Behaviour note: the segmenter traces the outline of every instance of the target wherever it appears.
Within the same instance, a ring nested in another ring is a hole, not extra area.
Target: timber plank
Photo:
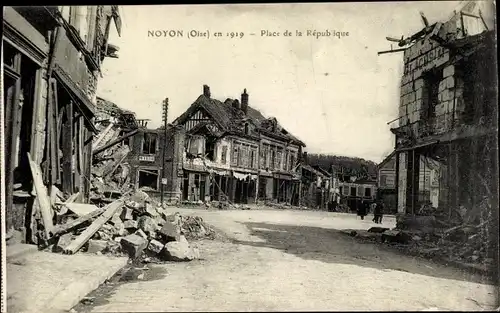
[[[82,224],[98,216],[104,212],[106,208],[100,208],[99,210],[93,211],[86,215],[80,217],[70,222],[63,225],[56,226],[52,231],[53,237],[58,236],[59,236],[72,230]]]
[[[62,140],[63,150],[63,179],[62,181],[63,189],[62,191],[66,194],[73,194],[73,168],[72,164],[73,160],[73,104],[71,100],[67,105],[65,110],[66,116],[66,121],[63,126]]]
[[[51,204],[46,187],[44,186],[39,167],[32,159],[30,154],[28,151],[28,158],[33,178],[33,181],[36,193],[36,197],[40,208],[45,230],[47,237],[47,239],[50,238],[50,234],[54,226],[52,220],[52,215]]]
[[[64,249],[64,254],[73,254],[77,252],[108,220],[122,207],[124,203],[124,199],[120,199],[113,202],[105,207],[105,212],[98,218],[83,232]]]

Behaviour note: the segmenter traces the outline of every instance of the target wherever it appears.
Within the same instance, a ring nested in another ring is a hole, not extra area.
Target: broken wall
[[[184,129],[181,127],[172,127],[167,133],[167,142],[172,143],[165,147],[165,176],[167,180],[167,184],[163,186],[165,193],[165,199],[168,201],[180,201],[182,197],[182,192],[181,187],[183,179],[183,158],[186,135]]]

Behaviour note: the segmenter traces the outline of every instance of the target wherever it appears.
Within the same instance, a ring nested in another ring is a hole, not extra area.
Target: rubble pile
[[[215,239],[215,231],[199,217],[182,216],[178,213],[170,214],[158,203],[152,199],[144,191],[140,190],[134,193],[127,193],[120,198],[101,208],[91,204],[63,203],[56,205],[56,214],[61,224],[55,227],[52,238],[48,241],[46,249],[53,252],[71,254],[80,250],[85,252],[99,254],[110,254],[118,256],[127,255],[133,259],[172,261],[188,261],[199,258],[199,249],[187,240]]]
[[[447,218],[444,214],[434,211],[435,215],[398,215],[396,228],[391,230],[378,227],[373,227],[367,231],[351,230],[343,230],[344,233],[357,238],[389,243],[412,254],[430,258],[435,258],[454,262],[476,265],[476,267],[485,270],[493,265],[494,260],[491,256],[489,237],[490,231],[494,228],[490,202],[486,199],[473,209],[467,209],[461,206],[452,213],[452,218]]]

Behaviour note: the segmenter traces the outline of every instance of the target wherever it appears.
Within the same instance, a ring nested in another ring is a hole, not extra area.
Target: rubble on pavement
[[[215,239],[216,232],[211,226],[205,223],[201,217],[195,216],[183,216],[177,212],[169,214],[165,208],[151,198],[141,190],[134,192],[128,192],[120,198],[108,204],[102,208],[96,208],[88,211],[86,215],[80,216],[68,210],[64,211],[56,209],[56,212],[65,212],[61,215],[73,216],[66,225],[56,225],[53,236],[48,242],[47,250],[54,252],[71,254],[80,251],[98,254],[122,256],[126,255],[133,259],[168,261],[190,261],[200,257],[198,248],[189,241],[205,239]],[[63,207],[64,203],[55,207]]]
[[[485,270],[493,265],[494,261],[492,257],[488,255],[489,240],[488,236],[489,232],[493,228],[492,207],[486,197],[479,205],[472,209],[465,209],[461,207],[455,210],[452,218],[438,212],[435,208],[422,210],[418,213],[427,215],[398,215],[396,227],[392,229],[373,227],[368,230],[356,230],[344,229],[342,233],[357,238],[390,244],[413,254],[428,258],[435,258],[468,265]]]

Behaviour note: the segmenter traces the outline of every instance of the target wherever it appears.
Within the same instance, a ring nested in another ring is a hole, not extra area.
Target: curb
[[[14,244],[16,245],[7,246],[6,251],[6,256],[7,260],[8,260],[31,253],[38,251],[38,247],[36,245],[24,244]]]
[[[70,310],[82,300],[85,296],[99,287],[104,282],[109,279],[128,264],[128,258],[123,258],[118,264],[110,268],[102,275],[91,280],[86,281],[74,282],[69,285],[57,294],[54,297],[52,301],[43,308],[40,312],[61,312]]]

